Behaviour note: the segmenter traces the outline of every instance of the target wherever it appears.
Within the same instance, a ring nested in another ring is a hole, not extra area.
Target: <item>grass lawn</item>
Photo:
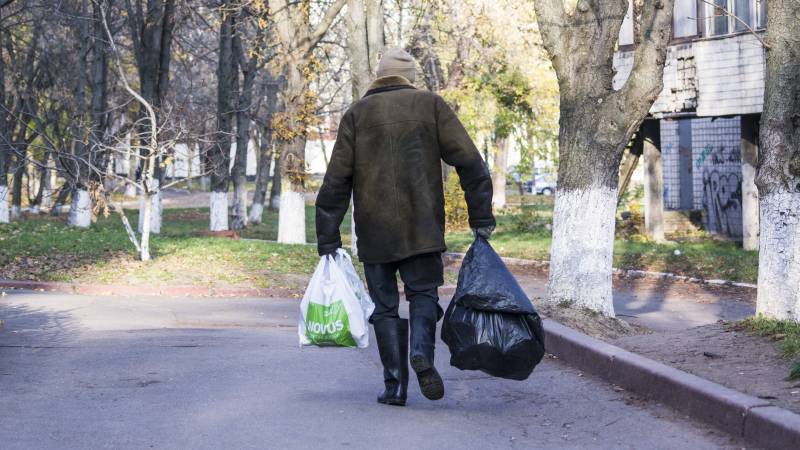
[[[782,320],[772,319],[759,315],[759,316],[748,318],[735,324],[736,329],[744,330],[757,335],[767,337],[775,342],[781,354],[785,357],[794,359],[791,371],[787,378],[790,380],[800,379],[800,324],[787,320]]]
[[[619,268],[669,272],[708,279],[714,278],[753,283],[757,282],[758,252],[744,251],[735,242],[720,241],[709,238],[695,238],[661,244],[650,242],[640,234],[625,238],[618,236],[615,242],[614,266]],[[552,197],[534,197],[536,202],[497,216],[498,226],[491,240],[493,246],[502,256],[541,260],[549,259],[551,236],[549,227],[552,222]],[[472,240],[470,232],[454,232],[447,235],[448,246],[451,251],[466,251]]]
[[[194,236],[194,232],[208,228],[208,211],[199,209],[170,209],[165,211],[162,233],[152,237],[153,262],[137,262],[134,249],[123,229],[118,216],[101,219],[85,231],[65,227],[64,218],[43,216],[24,220],[0,226],[0,278],[109,283],[118,284],[163,284],[186,285],[245,286],[303,289],[307,281],[306,275],[318,260],[314,246],[286,245],[242,239],[218,238]],[[274,240],[276,236],[277,214],[265,213],[267,223],[247,232],[255,237]],[[128,211],[129,220],[136,225],[138,218],[136,212]]]
[[[208,210],[203,208],[166,209],[161,235],[153,235],[152,244],[155,260],[147,263],[139,262],[117,216],[101,218],[87,230],[72,229],[65,226],[63,217],[38,216],[0,226],[0,278],[132,284],[154,284],[277,287],[295,289],[303,288],[318,259],[314,245],[283,245],[255,240],[275,240],[277,236],[277,212],[265,211],[262,224],[241,232],[242,240],[194,235],[208,228]],[[665,244],[649,243],[638,235],[627,239],[618,238],[615,247],[615,263],[617,267],[664,271],[706,278],[721,278],[755,283],[757,271],[757,253],[743,251],[734,244],[706,239]],[[497,228],[491,243],[503,256],[543,260],[548,258],[551,238],[549,228],[552,216],[552,198],[535,197],[535,202],[499,215]],[[447,243],[451,251],[465,251],[473,239],[469,231],[454,231],[447,234]],[[306,210],[308,242],[315,241],[313,206]],[[349,242],[349,218],[342,226],[344,241]],[[127,211],[130,222],[136,224],[138,219],[136,211]]]

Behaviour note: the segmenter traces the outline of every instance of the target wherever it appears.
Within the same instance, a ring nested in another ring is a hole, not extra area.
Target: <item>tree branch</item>
[[[630,118],[644,117],[663,88],[663,72],[666,61],[668,47],[672,33],[672,15],[675,0],[656,0],[652,2],[644,2],[640,15],[639,30],[635,38],[636,46],[634,57],[634,64],[629,77],[624,86],[618,91],[612,95],[612,100],[608,106],[615,109],[611,116],[620,115]],[[627,123],[633,121],[622,118]]]
[[[314,49],[319,42],[328,31],[333,24],[339,13],[348,0],[336,0],[336,2],[327,9],[321,21],[302,44],[306,53]]]
[[[548,52],[556,73],[560,73],[563,69],[563,65],[560,55],[564,54],[565,45],[565,39],[563,35],[563,31],[566,24],[566,14],[563,5],[563,0],[535,0],[534,5],[538,24],[542,37],[544,45]]]

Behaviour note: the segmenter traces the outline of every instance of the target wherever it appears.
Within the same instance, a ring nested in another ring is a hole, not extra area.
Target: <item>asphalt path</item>
[[[89,297],[13,291],[0,299],[0,408],[0,449],[192,448],[197,449],[459,448],[624,449],[697,449],[744,448],[740,441],[573,369],[549,357],[526,382],[495,379],[478,372],[464,372],[449,366],[447,348],[439,342],[436,362],[446,382],[446,398],[432,403],[421,396],[412,377],[407,408],[380,405],[374,401],[383,381],[375,345],[363,350],[334,348],[298,347],[296,331],[297,299],[194,299]]]

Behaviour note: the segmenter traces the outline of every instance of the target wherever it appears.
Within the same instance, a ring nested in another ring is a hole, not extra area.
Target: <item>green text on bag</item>
[[[344,305],[343,301],[339,300],[327,306],[311,302],[308,305],[306,316],[306,334],[311,343],[318,345],[332,345],[348,347],[355,347],[356,344],[351,334],[348,317]]]

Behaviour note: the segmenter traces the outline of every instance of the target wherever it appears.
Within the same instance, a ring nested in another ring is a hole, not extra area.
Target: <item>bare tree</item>
[[[265,99],[265,119],[258,132],[259,154],[257,165],[256,182],[253,199],[249,215],[250,224],[261,224],[265,202],[268,204],[267,189],[270,178],[270,170],[273,164],[274,154],[274,147],[272,123],[273,114],[277,112],[277,96],[279,89],[279,82],[267,71],[265,75],[262,98]],[[275,171],[280,173],[279,169]]]
[[[800,3],[795,0],[768,0],[766,81],[765,98],[760,131],[760,154],[756,180],[759,192],[760,214],[760,244],[757,311],[770,317],[800,321],[800,36]]]
[[[225,0],[219,10],[220,18],[217,76],[217,133],[215,142],[209,153],[209,160],[212,165],[212,173],[210,203],[210,231],[217,231],[228,230],[228,199],[230,156],[233,129],[236,113],[233,101],[238,90],[238,73],[234,50],[234,39],[236,15],[238,4],[237,0]]]
[[[611,88],[614,75],[613,59],[621,26],[628,7],[627,0],[581,0],[570,2],[559,0],[535,0],[536,13],[543,40],[558,78],[560,90],[560,116],[558,189],[556,193],[548,291],[550,302],[569,302],[613,317],[612,288],[612,264],[619,165],[624,149],[648,112],[663,86],[662,74],[672,27],[673,0],[635,1],[635,47],[633,71],[624,86],[618,90]]]
[[[247,185],[246,170],[249,145],[251,141],[250,130],[253,116],[255,112],[255,105],[253,97],[256,81],[265,64],[271,57],[268,47],[268,10],[264,4],[263,8],[254,3],[250,8],[242,8],[238,14],[240,18],[236,25],[233,42],[234,61],[242,75],[236,111],[236,150],[235,159],[231,174],[234,187],[231,228],[235,230],[243,229],[247,224],[248,219],[247,210]],[[244,29],[249,23],[251,30]]]
[[[316,117],[316,103],[309,89],[309,77],[313,76],[315,69],[311,67],[313,51],[332,25],[347,0],[336,0],[319,13],[320,21],[314,27],[311,22],[311,2],[307,0],[296,2],[284,0],[274,0],[272,6],[277,35],[282,53],[282,64],[286,69],[286,85],[282,95],[285,107],[281,123],[277,128],[280,133],[281,188],[278,239],[282,243],[306,243],[305,200],[304,192],[306,188],[305,145],[309,125]]]
[[[6,68],[5,59],[2,54],[5,44],[4,39],[5,31],[4,20],[4,10],[9,2],[3,2],[0,6],[0,223],[8,223],[10,219],[9,205],[8,171],[8,163],[11,157],[11,150],[10,139],[8,131],[8,108],[6,102],[6,85],[5,80]]]
[[[134,53],[142,98],[153,108],[159,121],[162,114],[161,109],[169,88],[169,76],[172,57],[172,43],[175,24],[176,4],[175,0],[125,0],[129,31]],[[161,165],[157,163],[150,188],[154,194],[151,198],[152,203],[149,227],[152,232],[159,233],[161,225],[161,183],[163,175]],[[158,136],[151,136],[150,131],[154,129],[144,121],[140,121],[139,137],[143,139],[142,148],[150,148],[149,140],[158,140]],[[142,233],[146,226],[144,220],[146,214],[140,213],[139,229]],[[141,166],[137,169],[140,175],[145,171]],[[145,117],[149,114],[142,110],[141,116]],[[144,208],[143,203],[140,209]]]

